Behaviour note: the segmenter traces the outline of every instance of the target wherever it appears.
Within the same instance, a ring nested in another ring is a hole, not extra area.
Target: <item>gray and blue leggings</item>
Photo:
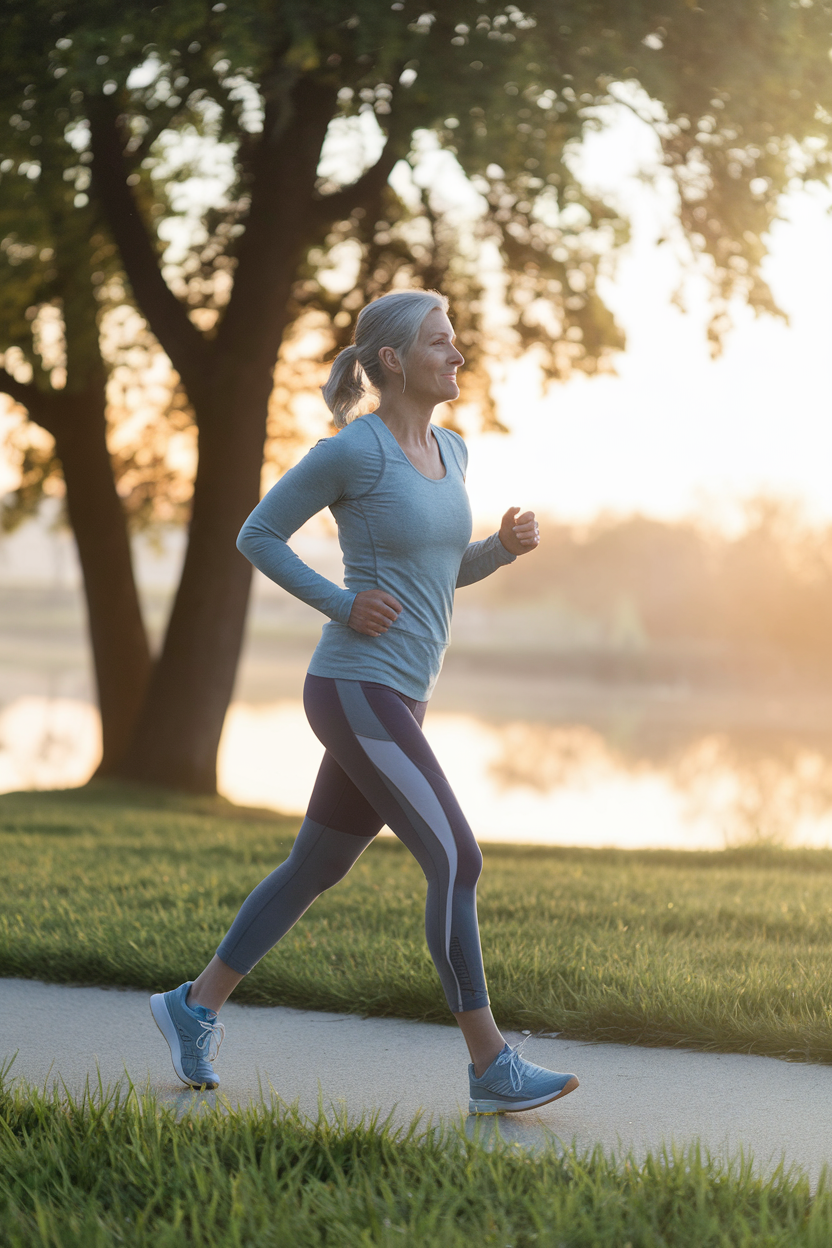
[[[427,879],[426,936],[450,1009],[456,1013],[488,1006],[476,911],[476,887],[483,859],[472,832],[421,730],[427,703],[414,701],[381,684],[359,681],[307,676],[303,706],[314,732],[326,748],[307,812],[289,858],[252,890],[216,952],[223,962],[240,974],[247,974],[296,922],[319,894],[341,880],[386,823],[416,858]]]

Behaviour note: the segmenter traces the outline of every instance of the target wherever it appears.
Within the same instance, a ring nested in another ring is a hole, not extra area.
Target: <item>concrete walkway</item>
[[[467,1054],[462,1036],[454,1027],[297,1010],[226,1005],[222,1015],[227,1034],[216,1068],[223,1084],[218,1093],[195,1094],[184,1089],[172,1070],[168,1050],[149,1013],[147,993],[131,990],[80,988],[0,978],[0,1062],[18,1052],[11,1073],[39,1085],[61,1078],[72,1092],[83,1088],[86,1078],[114,1085],[128,1072],[136,1086],[150,1085],[162,1099],[183,1105],[222,1094],[234,1105],[257,1099],[271,1087],[287,1103],[297,1102],[302,1113],[317,1116],[319,1091],[326,1106],[345,1107],[351,1118],[373,1109],[407,1123],[420,1110],[432,1121],[467,1118]],[[542,1065],[578,1074],[582,1086],[572,1095],[539,1111],[468,1120],[466,1129],[487,1136],[497,1128],[505,1139],[536,1148],[556,1138],[584,1149],[595,1146],[642,1155],[672,1141],[683,1145],[697,1139],[715,1155],[726,1157],[742,1149],[753,1154],[762,1172],[770,1172],[781,1159],[801,1166],[815,1182],[824,1163],[832,1162],[832,1068],[783,1062],[767,1058],[532,1038],[523,1054]]]

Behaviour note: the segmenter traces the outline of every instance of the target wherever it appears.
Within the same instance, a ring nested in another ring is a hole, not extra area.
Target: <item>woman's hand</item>
[[[348,622],[349,626],[361,634],[376,637],[386,632],[402,610],[402,606],[390,593],[377,589],[358,592],[355,597]]]
[[[527,553],[537,547],[539,543],[539,529],[534,513],[529,511],[518,516],[519,508],[513,507],[506,512],[502,519],[499,532],[499,537],[502,544],[508,552],[518,556]]]

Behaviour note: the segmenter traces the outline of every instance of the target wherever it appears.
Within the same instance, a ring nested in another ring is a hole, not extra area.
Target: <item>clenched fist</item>
[[[520,556],[536,548],[539,543],[539,529],[534,513],[529,511],[518,516],[519,508],[514,506],[506,512],[502,519],[499,532],[499,537],[502,544],[509,553]]]
[[[390,594],[378,589],[358,592],[355,597],[348,622],[349,626],[359,633],[373,637],[379,636],[387,631],[403,609],[402,605]]]

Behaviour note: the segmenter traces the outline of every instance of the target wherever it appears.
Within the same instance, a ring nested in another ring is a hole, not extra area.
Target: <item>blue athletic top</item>
[[[312,675],[381,683],[421,702],[430,698],[449,640],[455,587],[478,581],[514,559],[495,535],[471,544],[472,519],[465,483],[468,452],[461,437],[452,431],[432,425],[446,473],[439,481],[426,477],[413,465],[386,424],[374,413],[355,419],[336,435],[320,440],[268,493],[243,525],[236,545],[257,568],[290,593],[330,617],[308,667]],[[344,565],[345,590],[310,568],[286,545],[290,537],[313,515],[328,506],[336,521]],[[377,588],[392,594],[404,608],[386,633],[373,638],[349,628],[348,621],[356,593]]]

